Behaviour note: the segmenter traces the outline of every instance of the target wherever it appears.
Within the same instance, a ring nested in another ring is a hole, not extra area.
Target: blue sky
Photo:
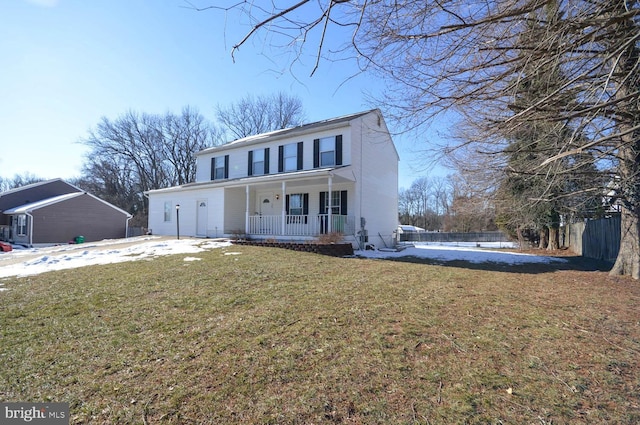
[[[178,112],[187,105],[197,108],[206,118],[213,120],[216,105],[226,106],[249,94],[266,95],[280,91],[301,97],[309,122],[366,110],[376,106],[366,102],[364,92],[377,93],[382,82],[364,74],[348,80],[356,71],[355,62],[322,62],[318,71],[310,78],[313,56],[305,57],[291,70],[291,54],[285,50],[273,50],[260,38],[253,39],[236,53],[235,64],[231,57],[231,46],[239,41],[250,28],[245,21],[215,10],[196,12],[182,0],[3,0],[0,5],[0,176],[7,178],[26,173],[46,178],[70,178],[80,175],[86,148],[78,142],[99,122],[102,115],[112,120],[129,110],[150,113]],[[400,153],[400,187],[408,187],[414,179],[427,175],[414,160],[423,141],[397,135],[394,140]],[[214,4],[215,0],[197,4]]]

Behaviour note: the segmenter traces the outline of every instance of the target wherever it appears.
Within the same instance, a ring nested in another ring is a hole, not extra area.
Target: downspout
[[[286,228],[286,213],[287,215],[286,206],[286,181],[283,180],[281,186],[282,186],[281,191],[282,189],[282,198],[281,219],[281,230],[280,234],[285,236],[286,232],[285,230]]]
[[[246,190],[246,197],[245,204],[246,202],[245,213],[245,234],[248,236],[250,233],[250,214],[249,210],[250,192],[250,186],[246,184],[245,192]]]
[[[125,225],[125,238],[128,238],[129,236],[129,222],[133,217],[133,215],[129,215],[126,220]]]
[[[32,248],[33,248],[33,217],[30,213],[30,212],[25,211],[25,215],[29,218],[29,247]]]
[[[333,229],[332,222],[332,207],[333,209],[332,200],[332,180],[333,174],[329,172],[328,183],[328,208],[327,215],[328,213],[327,220],[327,234],[328,234],[332,233]]]

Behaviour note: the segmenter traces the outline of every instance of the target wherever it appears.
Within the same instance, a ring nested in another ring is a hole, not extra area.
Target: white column
[[[281,220],[281,235],[285,235],[286,215],[286,183],[284,180],[282,183],[282,199]]]
[[[246,194],[245,221],[245,233],[248,235],[250,232],[250,217],[249,206],[250,194],[249,185],[246,185]]]
[[[332,175],[330,175],[328,179],[328,218],[327,233],[331,233],[332,231],[332,179]]]

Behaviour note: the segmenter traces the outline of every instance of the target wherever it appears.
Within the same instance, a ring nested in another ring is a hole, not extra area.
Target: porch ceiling
[[[280,188],[283,180],[288,188],[302,187],[312,185],[326,185],[330,176],[334,184],[339,183],[354,182],[356,178],[349,178],[349,173],[337,173],[335,168],[285,173],[272,175],[251,177],[240,179],[230,182],[224,187],[244,187],[247,185]]]

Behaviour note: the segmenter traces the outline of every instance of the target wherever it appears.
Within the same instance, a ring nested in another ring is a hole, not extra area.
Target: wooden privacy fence
[[[620,216],[595,220],[589,220],[571,224],[565,227],[561,238],[561,242],[564,247],[567,247],[577,254],[585,257],[612,262],[616,259],[620,247],[621,223]]]

